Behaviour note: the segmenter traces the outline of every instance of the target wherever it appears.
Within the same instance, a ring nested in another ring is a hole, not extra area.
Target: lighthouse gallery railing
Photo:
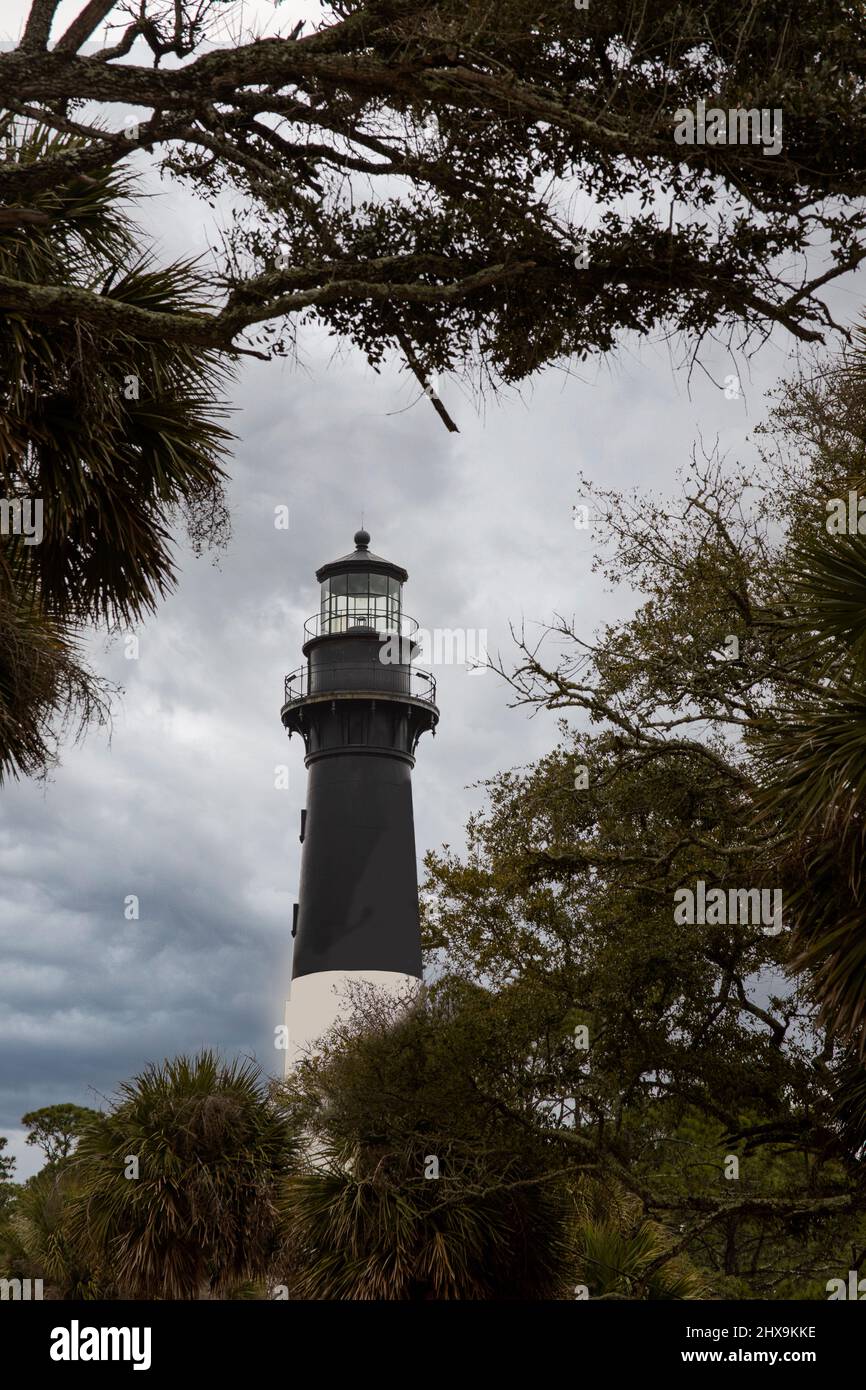
[[[391,695],[402,695],[436,705],[436,681],[431,673],[404,665],[390,665],[383,663],[368,663],[364,665],[340,664],[306,665],[286,675],[284,685],[284,703],[289,704],[313,696],[348,692],[369,693],[380,692]]]

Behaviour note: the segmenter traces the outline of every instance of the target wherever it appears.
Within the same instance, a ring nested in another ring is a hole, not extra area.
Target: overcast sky
[[[66,753],[50,784],[6,786],[0,799],[0,1133],[8,1134],[21,1178],[38,1169],[41,1157],[22,1143],[21,1114],[61,1100],[97,1106],[147,1062],[205,1046],[256,1055],[268,1070],[279,1071],[283,1057],[272,1048],[290,978],[290,925],[299,869],[298,825],[306,784],[300,742],[288,742],[279,720],[283,675],[301,662],[302,622],[318,608],[315,568],[350,549],[363,512],[375,551],[409,569],[404,606],[425,627],[486,629],[491,652],[512,653],[509,624],[575,613],[587,636],[605,619],[631,611],[629,593],[608,593],[590,570],[590,545],[571,523],[581,469],[606,484],[670,490],[698,435],[740,459],[751,456],[750,433],[765,410],[764,394],[790,367],[791,341],[775,337],[752,360],[743,398],[733,402],[699,370],[688,384],[663,341],[624,342],[619,352],[572,377],[551,369],[529,388],[478,408],[457,382],[443,377],[440,391],[461,432],[450,436],[409,376],[395,368],[376,375],[352,349],[333,359],[333,341],[311,331],[301,338],[303,365],[247,363],[234,391],[236,441],[228,491],[235,533],[217,567],[179,545],[179,588],[139,632],[139,660],[124,659],[124,642],[93,638],[92,664],[124,689],[109,735],[97,731]],[[458,847],[466,815],[484,799],[473,783],[545,753],[556,740],[555,717],[509,709],[508,691],[494,674],[437,667],[441,719],[436,738],[423,737],[413,777],[418,856],[445,841]],[[205,210],[168,185],[141,215],[165,258],[209,244]],[[863,298],[851,277],[833,295],[836,312],[855,314]],[[5,0],[0,38],[13,39],[25,4]],[[706,352],[703,360],[719,381],[733,368],[727,357]],[[280,8],[281,32],[295,15],[315,13],[315,4]],[[140,920],[124,920],[124,899],[134,893],[140,899]],[[290,530],[274,529],[274,507],[289,507]],[[289,765],[289,790],[275,789],[275,766]],[[64,0],[59,19],[78,7]]]

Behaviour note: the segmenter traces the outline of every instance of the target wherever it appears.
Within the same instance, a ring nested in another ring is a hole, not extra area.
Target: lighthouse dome
[[[336,634],[363,627],[383,631],[399,631],[401,627],[402,603],[402,587],[408,577],[407,570],[369,551],[370,534],[362,527],[354,536],[355,550],[321,567],[316,574],[321,586],[321,601],[319,633]]]

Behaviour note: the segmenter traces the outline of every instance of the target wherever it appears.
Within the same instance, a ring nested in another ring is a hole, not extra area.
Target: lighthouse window
[[[366,572],[359,573],[355,572],[348,575],[347,617],[349,627],[359,624],[365,624],[367,619],[367,598],[368,576]]]
[[[388,606],[387,623],[389,629],[398,631],[400,627],[400,614],[401,586],[398,580],[388,576],[387,584],[388,598]]]
[[[388,622],[387,576],[371,573],[369,577],[369,624],[381,630],[387,628]]]
[[[321,584],[321,631],[341,632],[358,625],[370,626],[381,630],[400,630],[401,587],[398,581],[388,576],[363,570],[333,576]]]
[[[346,625],[346,610],[347,576],[338,575],[324,581],[321,586],[321,631],[335,631],[344,630]]]

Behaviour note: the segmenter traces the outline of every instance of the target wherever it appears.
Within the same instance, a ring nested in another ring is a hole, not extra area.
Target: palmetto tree
[[[75,1220],[76,1203],[80,1192],[80,1181],[73,1166],[65,1160],[47,1166],[16,1191],[13,1209],[8,1220],[2,1255],[6,1263],[24,1277],[42,1278],[53,1295],[62,1299],[90,1300],[111,1297],[116,1291],[112,1286],[110,1269],[103,1253],[97,1251]]]
[[[863,872],[866,847],[866,535],[829,535],[824,529],[794,551],[793,611],[785,621],[799,640],[798,659],[810,676],[810,688],[796,706],[784,711],[765,741],[765,752],[773,776],[765,796],[766,810],[784,827],[783,869],[791,885],[786,897],[796,967],[809,970],[830,1031],[855,1049],[862,1058],[866,1053],[866,879]]]
[[[74,1231],[105,1256],[123,1296],[166,1299],[194,1299],[205,1294],[220,1296],[239,1283],[264,1277],[279,1243],[278,1188],[289,1172],[296,1146],[284,1112],[264,1093],[258,1068],[251,1062],[226,1063],[210,1051],[192,1058],[182,1057],[154,1066],[121,1087],[117,1106],[84,1133],[72,1162],[83,1186],[75,1212]]]
[[[591,1299],[643,1299],[654,1300],[700,1299],[708,1296],[709,1284],[684,1255],[670,1255],[675,1242],[673,1234],[657,1222],[645,1218],[640,1200],[613,1184],[582,1177],[577,1184],[576,1198],[577,1214],[575,1236],[578,1253],[578,1277]]]
[[[568,1242],[568,1209],[563,1189],[543,1174],[528,1175],[518,1159],[454,1143],[436,1181],[424,1176],[425,1156],[418,1149],[388,1154],[370,1145],[349,1152],[337,1145],[319,1149],[317,1172],[288,1179],[282,1204],[293,1270],[292,1293],[297,1298],[336,1300],[534,1299],[565,1296],[573,1253]]]
[[[317,1057],[297,1068],[281,1089],[288,1106],[307,1136],[307,1170],[287,1179],[281,1204],[286,1243],[280,1267],[293,1296],[321,1300],[535,1299],[567,1296],[574,1257],[566,1161],[528,1126],[512,1080],[526,1060],[528,1021],[509,1009],[497,1011],[487,993],[446,978],[427,988],[411,1011],[381,996],[358,999],[352,1020],[340,1024]]]
[[[227,534],[221,463],[230,436],[222,424],[226,360],[210,350],[136,337],[127,327],[128,310],[191,312],[201,303],[202,285],[190,262],[155,266],[126,210],[135,186],[127,173],[109,170],[74,177],[32,196],[26,208],[0,207],[0,276],[21,286],[61,286],[49,315],[34,318],[7,314],[0,324],[0,488],[6,499],[42,506],[41,534],[36,544],[5,526],[0,548],[0,776],[37,773],[49,763],[63,716],[75,716],[81,726],[105,714],[107,691],[82,665],[75,643],[88,623],[132,623],[153,609],[175,581],[170,527],[183,516],[195,545],[209,544]],[[77,139],[7,119],[0,130],[0,154],[5,162],[28,163],[74,148]],[[70,316],[77,294],[97,285],[116,308],[116,323],[98,328]]]

